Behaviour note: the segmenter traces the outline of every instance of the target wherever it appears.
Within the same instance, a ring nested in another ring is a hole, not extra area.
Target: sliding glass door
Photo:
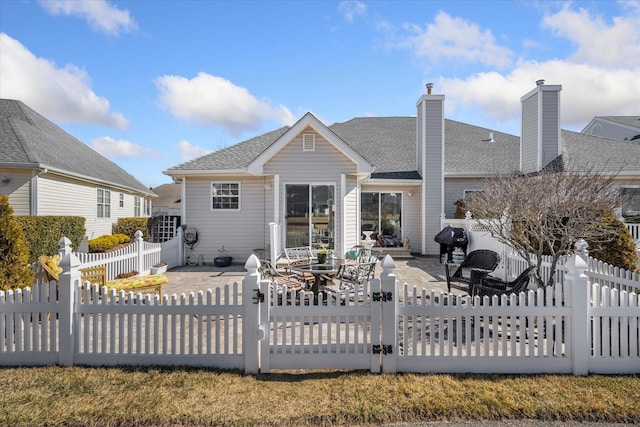
[[[402,193],[366,192],[361,193],[361,225],[362,239],[366,238],[369,233],[371,240],[378,240],[378,234],[390,238],[385,246],[390,245],[392,241],[397,245],[402,242],[401,212],[402,202]]]
[[[286,247],[310,246],[314,248],[326,247],[332,249],[334,248],[335,223],[335,186],[331,185],[299,184],[287,184],[285,188],[286,194],[286,225]]]

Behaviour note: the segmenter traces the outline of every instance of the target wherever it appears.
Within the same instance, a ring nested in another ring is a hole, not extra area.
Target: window
[[[97,218],[111,218],[110,205],[110,191],[108,190],[97,188]]]
[[[481,190],[464,190],[463,193],[463,197],[466,198],[473,195],[473,194],[477,193],[481,193],[483,191]]]
[[[212,210],[240,210],[240,184],[238,183],[212,182]]]
[[[303,134],[303,151],[315,151],[315,134]]]
[[[640,187],[623,187],[620,189],[620,193],[622,200],[622,216],[633,216],[640,215]]]
[[[326,247],[330,249],[334,249],[335,221],[335,186],[323,184],[286,184],[285,188],[286,210],[286,240],[285,245],[289,247],[310,246],[314,248]]]
[[[125,194],[121,193],[119,195],[119,207],[122,208],[124,207],[124,195]]]
[[[138,217],[142,216],[140,215],[141,211],[140,198],[139,196],[134,196],[134,217]]]

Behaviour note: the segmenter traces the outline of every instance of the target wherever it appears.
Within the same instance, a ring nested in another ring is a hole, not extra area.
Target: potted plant
[[[323,264],[324,264],[328,261],[327,260],[329,253],[328,249],[326,247],[322,247],[317,253],[317,257],[318,263]]]
[[[151,267],[151,274],[156,274],[165,273],[167,270],[167,264],[162,262],[156,264]]]
[[[230,265],[231,265],[232,259],[227,250],[226,250],[223,245],[218,251],[219,252],[219,256],[214,258],[214,262],[215,266],[222,267],[226,267]]]

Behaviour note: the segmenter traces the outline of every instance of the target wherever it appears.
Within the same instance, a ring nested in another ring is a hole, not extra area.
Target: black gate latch
[[[379,354],[381,353],[386,355],[387,354],[392,354],[392,345],[386,345],[382,344],[384,345],[373,345],[373,354]]]
[[[255,293],[256,291],[256,295],[257,296],[253,297],[253,303],[256,304],[263,303],[264,301],[264,293],[260,292],[260,290],[258,289],[254,289]]]
[[[372,297],[374,302],[375,301],[379,301],[388,302],[392,301],[392,293],[393,292],[390,291],[386,292],[373,292]]]

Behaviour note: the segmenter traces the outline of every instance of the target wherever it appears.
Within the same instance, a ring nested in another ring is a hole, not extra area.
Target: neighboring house
[[[173,183],[171,184],[163,184],[157,187],[153,188],[153,192],[158,196],[154,201],[152,212],[152,240],[155,242],[163,242],[169,240],[175,236],[177,228],[181,225],[181,185]]]
[[[623,141],[640,141],[640,116],[597,116],[583,129],[582,133]]]
[[[88,239],[112,233],[112,225],[118,218],[150,216],[151,198],[156,195],[127,172],[51,122],[18,100],[0,99],[0,194],[7,194],[15,215],[60,216],[82,216],[86,218],[85,226]]]
[[[182,180],[182,223],[199,231],[199,251],[209,263],[223,245],[236,260],[244,260],[256,249],[269,246],[270,223],[280,224],[279,247],[328,245],[340,254],[362,241],[364,234],[383,235],[382,245],[401,245],[408,238],[412,253],[439,254],[439,247],[432,238],[441,230],[442,218],[454,216],[456,202],[470,192],[480,190],[483,177],[519,171],[525,173],[540,171],[552,164],[557,168],[591,165],[616,168],[620,182],[636,192],[640,186],[640,145],[634,142],[614,141],[560,129],[560,85],[545,85],[540,80],[534,89],[522,97],[522,138],[493,130],[444,119],[444,95],[431,94],[431,89],[417,101],[417,117],[363,117],[327,126],[308,112],[292,126],[278,129],[168,169],[163,173]]]

